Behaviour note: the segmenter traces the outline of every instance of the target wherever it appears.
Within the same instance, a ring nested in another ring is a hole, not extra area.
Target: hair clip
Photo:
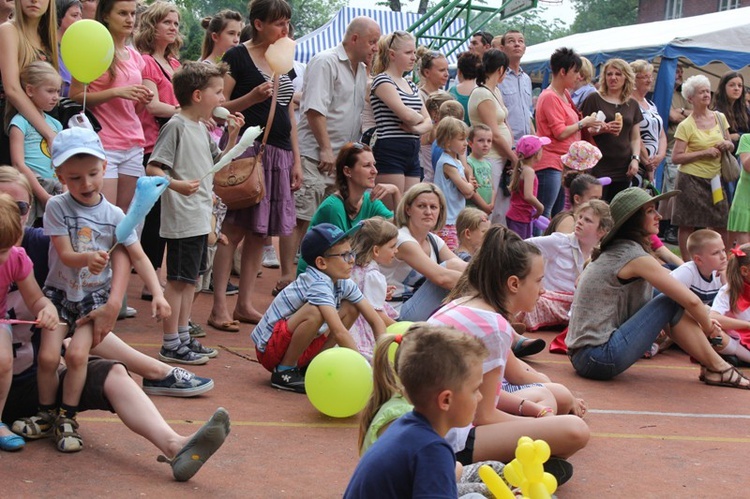
[[[735,257],[743,257],[747,256],[745,252],[738,246],[735,247],[730,249],[731,253],[733,253]]]
[[[401,334],[397,334],[396,336],[395,334],[395,340],[394,338],[395,343],[396,343],[400,345],[402,341],[403,337]]]

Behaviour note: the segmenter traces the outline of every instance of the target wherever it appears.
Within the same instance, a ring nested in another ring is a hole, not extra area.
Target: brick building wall
[[[666,10],[668,2],[673,3],[679,0],[639,0],[638,23],[644,23],[663,20],[666,20]],[[682,0],[682,15],[679,17],[689,17],[718,11],[721,0]],[[739,8],[750,6],[750,0],[738,0]]]

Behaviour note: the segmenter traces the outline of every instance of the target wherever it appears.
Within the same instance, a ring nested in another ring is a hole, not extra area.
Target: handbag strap
[[[273,83],[273,87],[272,100],[270,108],[267,122],[265,128],[263,137],[259,151],[258,155],[262,155],[265,149],[265,146],[267,142],[273,122],[275,116],[278,92],[280,84],[280,75],[274,75]]]
[[[728,135],[728,129],[724,129],[724,126],[725,122],[728,126],[728,123],[723,119],[723,115],[717,111],[714,111],[716,116],[717,122],[719,125],[722,135],[725,140],[731,140],[729,136]]]

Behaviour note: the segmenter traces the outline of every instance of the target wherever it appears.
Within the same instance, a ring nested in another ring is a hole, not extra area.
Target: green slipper
[[[169,462],[172,468],[174,478],[178,481],[186,481],[193,477],[211,456],[221,447],[230,431],[229,413],[220,406],[212,416],[171,460],[161,455],[156,459],[160,462]]]

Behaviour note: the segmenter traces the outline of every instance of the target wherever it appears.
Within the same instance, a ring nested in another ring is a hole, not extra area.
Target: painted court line
[[[601,414],[647,416],[672,417],[695,418],[735,419],[750,419],[750,415],[740,414],[722,414],[700,413],[659,412],[655,411],[640,411],[618,410],[606,410],[590,409],[586,411],[589,414]]]

